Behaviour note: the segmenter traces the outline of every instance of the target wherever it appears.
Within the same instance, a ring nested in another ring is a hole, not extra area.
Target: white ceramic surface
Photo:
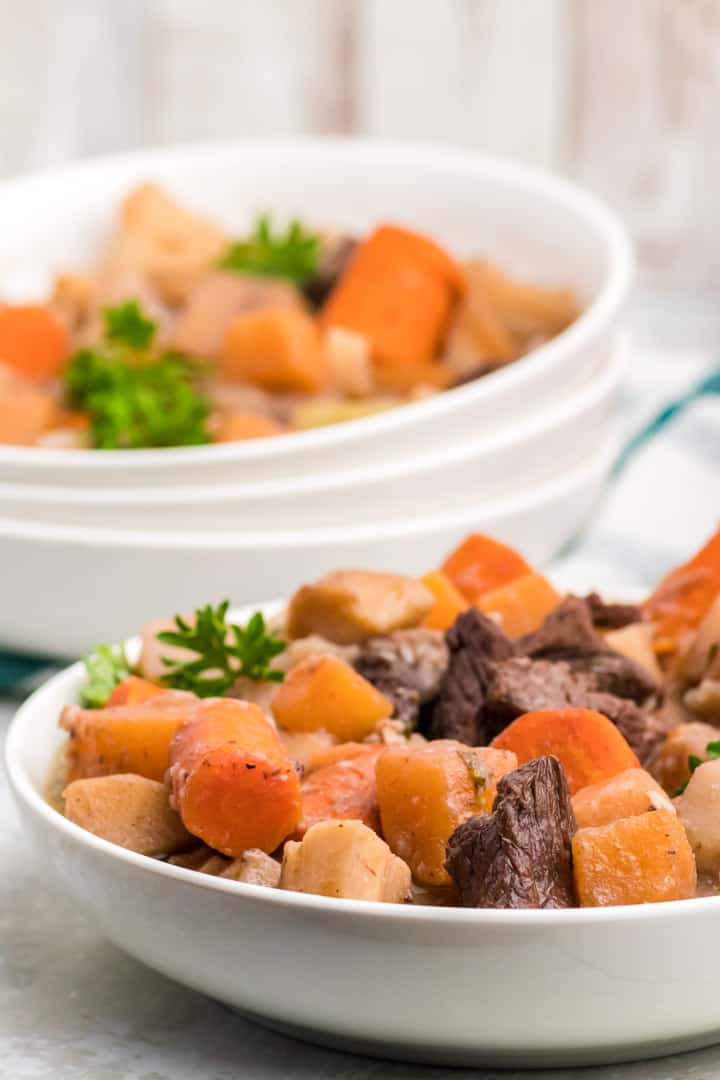
[[[484,504],[489,498],[510,496],[530,489],[534,484],[559,477],[567,467],[568,460],[581,461],[606,442],[612,426],[616,393],[622,368],[621,355],[614,355],[602,364],[588,383],[518,426],[473,438],[461,443],[373,466],[283,480],[231,485],[214,482],[195,486],[76,488],[36,485],[0,484],[0,518],[78,526],[153,529],[200,527],[204,529],[232,529],[242,532],[264,529],[291,529],[309,524],[330,526],[395,521],[426,511],[430,500],[435,511],[446,512]]]
[[[0,519],[0,595],[2,599],[0,646],[76,657],[101,641],[124,638],[145,620],[228,598],[257,603],[268,596],[289,594],[300,580],[310,580],[334,568],[355,566],[420,573],[432,567],[467,533],[476,530],[490,533],[522,550],[533,563],[543,563],[584,525],[602,491],[615,451],[614,437],[581,462],[574,461],[562,475],[519,494],[452,511],[434,512],[431,493],[427,513],[392,522],[257,532],[194,532],[189,526],[171,531],[88,529]]]
[[[130,853],[97,838],[68,822],[44,802],[41,792],[48,765],[63,736],[55,726],[61,705],[75,700],[84,673],[78,663],[51,680],[25,703],[13,721],[6,743],[6,766],[23,824],[36,849],[43,874],[51,874],[113,942],[148,965],[265,1023],[316,1041],[380,1055],[447,1064],[518,1066],[580,1065],[640,1058],[707,1045],[720,1039],[720,949],[717,933],[720,899],[712,898],[627,908],[560,911],[481,911],[372,904],[286,893],[200,875]]]
[[[311,432],[214,447],[124,452],[58,451],[0,446],[0,481],[52,484],[132,484],[199,483],[211,473],[214,481],[241,482],[263,480],[382,462],[436,445],[442,447],[525,418],[581,383],[610,350],[632,278],[632,258],[626,233],[612,212],[592,196],[566,181],[520,163],[500,160],[474,151],[409,143],[330,139],[247,139],[237,143],[189,145],[85,162],[0,184],[0,295],[42,294],[54,269],[91,264],[107,235],[120,199],[132,184],[145,179],[158,180],[189,205],[216,218],[235,234],[245,228],[257,210],[271,208],[283,217],[295,214],[324,225],[360,231],[389,218],[429,231],[461,256],[483,254],[533,281],[574,286],[586,307],[581,317],[565,332],[521,361],[482,380],[381,415]]]

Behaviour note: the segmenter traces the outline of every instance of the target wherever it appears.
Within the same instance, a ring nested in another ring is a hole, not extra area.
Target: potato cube
[[[361,740],[373,732],[380,722],[389,718],[393,711],[393,703],[343,660],[334,655],[311,657],[296,666],[289,672],[273,699],[272,708],[277,723],[290,732],[324,730],[344,741]]]
[[[673,812],[673,806],[668,796],[650,774],[643,769],[633,768],[624,771],[603,781],[582,788],[572,799],[573,810],[579,828],[605,825],[622,818],[627,818],[653,810],[663,809]]]
[[[720,760],[713,760],[700,765],[693,774],[684,793],[675,802],[677,813],[685,829],[696,859],[698,870],[703,873],[717,874],[720,869]]]
[[[517,766],[517,758],[512,752],[484,747],[472,747],[450,740],[437,740],[421,746],[391,746],[381,755],[376,766],[377,791],[383,834],[392,850],[410,866],[415,880],[422,885],[450,885],[450,878],[445,867],[446,845],[456,827],[473,815],[492,810],[498,779]]]
[[[163,783],[133,774],[121,774],[77,780],[69,784],[64,793],[66,818],[97,836],[130,850],[147,855],[169,854],[191,843],[192,838],[183,825],[179,815],[170,807],[168,791]]]
[[[695,859],[683,826],[675,813],[664,809],[618,820],[606,825],[581,829],[575,834],[572,843],[576,893],[581,906],[630,905],[691,898],[695,895],[696,883]]]
[[[404,902],[409,894],[411,879],[410,870],[370,828],[356,820],[328,820],[316,824],[310,828],[301,842],[288,841],[285,845],[280,887],[288,890],[339,898],[393,902]]]
[[[287,615],[287,632],[292,639],[317,633],[339,644],[361,643],[369,637],[419,625],[434,603],[434,596],[419,580],[395,574],[357,570],[345,570],[332,573],[314,583],[301,587],[292,598]]]

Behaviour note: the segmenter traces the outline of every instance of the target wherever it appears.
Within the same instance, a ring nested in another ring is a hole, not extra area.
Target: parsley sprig
[[[688,757],[688,766],[690,773],[690,777],[683,782],[678,789],[675,794],[680,795],[684,792],[692,776],[698,767],[707,760],[691,753]],[[708,743],[705,750],[708,760],[720,759],[720,740],[715,740]]]
[[[89,654],[83,660],[88,678],[80,693],[81,704],[88,708],[101,708],[105,706],[115,687],[132,673],[130,664],[122,646],[99,645]]]
[[[291,220],[285,232],[274,230],[270,215],[261,215],[257,220],[252,234],[248,239],[234,243],[220,261],[221,268],[242,273],[285,278],[301,286],[317,272],[320,249],[320,236],[308,230],[297,220]]]
[[[158,356],[151,352],[156,333],[156,324],[144,315],[136,301],[104,310],[105,330],[103,343],[99,347],[82,349],[71,358],[64,377],[70,403],[88,413],[94,445],[100,449],[115,449],[206,444],[209,440],[206,424],[209,412],[208,399],[195,387],[196,367],[179,353],[166,352]]]
[[[182,661],[163,657],[162,661],[168,670],[162,681],[173,688],[190,691],[201,697],[222,696],[241,675],[256,681],[281,682],[284,677],[284,672],[270,667],[270,661],[284,650],[286,644],[275,632],[267,629],[262,613],[256,611],[245,627],[227,621],[228,600],[214,608],[210,603],[196,611],[194,623],[179,616],[175,617],[176,631],[161,631],[157,636],[161,643],[180,647],[196,654],[197,659]]]

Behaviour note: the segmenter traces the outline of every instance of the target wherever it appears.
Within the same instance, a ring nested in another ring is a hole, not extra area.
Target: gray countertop
[[[370,1077],[427,1080],[436,1077],[495,1076],[510,1080],[519,1073],[493,1073],[397,1065],[319,1049],[268,1032],[245,1021],[219,1005],[154,973],[111,946],[44,878],[19,830],[4,776],[0,770],[0,1079],[5,1080],[226,1080],[239,1076],[251,1080],[269,1077],[360,1080]],[[691,299],[672,306],[648,302],[636,305],[633,317],[634,340],[662,340],[665,344],[711,348],[720,338],[720,320],[716,308]],[[640,1064],[578,1070],[590,1080],[709,1080],[720,1076],[720,1047]],[[0,738],[12,713],[12,705],[0,702]],[[533,1073],[538,1079],[568,1075],[567,1071]]]

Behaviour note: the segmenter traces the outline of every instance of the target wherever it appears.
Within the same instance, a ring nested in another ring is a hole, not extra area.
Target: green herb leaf
[[[479,756],[471,751],[458,751],[458,754],[468,770],[475,789],[476,800],[479,801],[483,798],[487,787],[488,775],[488,770]]]
[[[256,681],[281,682],[285,673],[270,667],[270,661],[285,649],[286,644],[275,631],[268,631],[262,613],[256,612],[244,628],[226,620],[230,601],[225,601],[215,608],[209,603],[196,611],[194,624],[190,624],[180,616],[175,617],[176,630],[160,632],[157,636],[160,642],[185,649],[197,656],[194,660],[180,661],[163,657],[162,661],[168,669],[163,681],[173,688],[191,691],[201,697],[222,696],[241,675]]]
[[[131,667],[122,646],[100,645],[83,659],[87,674],[87,680],[80,693],[81,704],[89,708],[101,708],[105,706],[115,687],[131,674]]]
[[[720,758],[720,740],[715,740],[708,743],[706,747],[706,753],[710,759],[715,759]],[[700,760],[698,763],[702,763]]]
[[[137,301],[131,300],[118,306],[105,308],[103,314],[105,326],[105,337],[108,343],[125,346],[134,350],[145,350],[150,348],[154,339],[157,328],[155,322],[144,315]]]
[[[242,273],[285,278],[299,285],[304,283],[314,275],[318,266],[320,247],[320,235],[307,231],[298,220],[291,221],[286,231],[274,231],[270,215],[262,215],[257,220],[254,231],[249,239],[232,245],[220,261],[220,268]]]
[[[681,795],[687,788],[690,778],[699,766],[707,760],[691,753],[688,757],[688,767],[691,775],[680,786],[675,793],[676,796]],[[708,743],[705,751],[709,759],[716,759],[720,758],[720,740],[716,740]]]

